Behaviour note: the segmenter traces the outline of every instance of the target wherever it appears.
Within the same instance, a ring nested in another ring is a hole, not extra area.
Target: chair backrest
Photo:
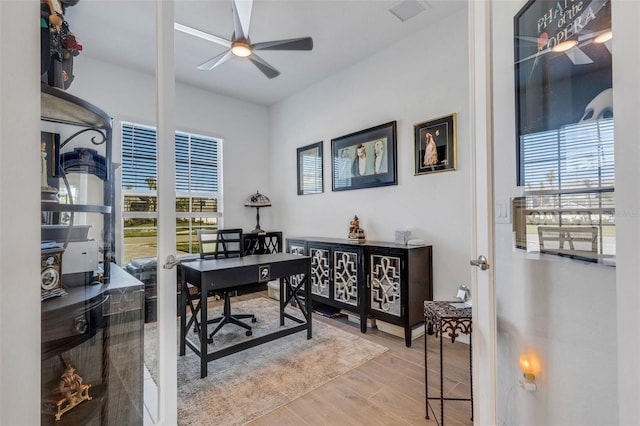
[[[244,251],[243,242],[243,230],[238,228],[236,229],[200,230],[198,230],[198,237],[200,253],[200,258],[222,258],[239,257],[243,256]]]
[[[249,255],[262,254],[277,253],[282,252],[282,232],[269,232],[259,233],[252,232],[244,234],[244,244],[245,256]]]
[[[567,253],[576,252],[585,252],[598,253],[598,227],[562,227],[539,226],[538,229],[540,252],[563,252]],[[569,247],[564,247],[566,243]]]

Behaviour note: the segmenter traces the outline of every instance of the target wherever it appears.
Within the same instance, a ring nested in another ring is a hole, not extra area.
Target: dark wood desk
[[[180,300],[180,356],[185,355],[186,346],[192,349],[201,359],[201,378],[206,377],[208,362],[303,330],[307,330],[307,339],[312,339],[311,295],[310,286],[306,285],[310,272],[310,257],[275,252],[274,254],[257,255],[226,259],[196,260],[180,264],[181,295]],[[281,278],[280,295],[280,330],[266,335],[250,339],[229,347],[209,352],[207,346],[207,326],[199,327],[199,342],[194,342],[187,337],[189,330],[194,322],[193,317],[188,323],[186,317],[188,298],[187,283],[200,288],[200,306],[206,307],[198,311],[200,324],[207,325],[207,296],[209,291],[235,289],[258,282],[265,282]],[[294,300],[303,317],[303,319],[285,312],[285,307]],[[284,330],[285,317],[299,324]]]

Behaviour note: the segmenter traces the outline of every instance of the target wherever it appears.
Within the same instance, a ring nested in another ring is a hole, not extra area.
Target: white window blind
[[[176,192],[197,192],[218,193],[218,139],[180,132],[176,132],[175,141],[176,177]],[[156,132],[155,128],[132,123],[122,122],[122,184],[124,189],[140,190],[155,189],[154,185],[157,180],[157,157]]]
[[[596,120],[564,126],[560,129],[525,135],[521,137],[521,165],[523,169],[523,179],[527,191],[548,190],[559,192],[567,192],[575,190],[599,191],[605,189],[613,189],[615,181],[614,166],[614,152],[613,119]]]
[[[520,246],[537,249],[537,226],[560,226],[597,227],[597,249],[599,257],[594,258],[597,262],[604,256],[615,256],[615,173],[614,150],[614,118],[603,118],[564,126],[558,129],[523,135],[520,139],[520,166],[522,183],[525,187],[525,196],[517,202],[522,204],[519,210],[525,215],[522,227],[517,230],[517,240],[521,242]]]
[[[220,157],[221,141],[215,138],[183,132],[175,132],[175,172],[177,253],[191,253],[197,246],[196,231],[201,228],[216,228],[221,214],[218,210],[220,203]],[[157,136],[155,128],[130,122],[121,122],[122,157],[122,176],[124,255],[123,261],[128,261],[133,258],[155,256],[157,228]]]
[[[156,189],[151,187],[157,182],[157,161],[156,130],[151,127],[130,123],[122,122],[122,183],[123,189],[136,190]]]
[[[323,179],[322,172],[322,158],[316,154],[310,155],[302,154],[302,190],[304,194],[310,194],[321,193],[323,189],[322,184],[323,184],[322,179]]]

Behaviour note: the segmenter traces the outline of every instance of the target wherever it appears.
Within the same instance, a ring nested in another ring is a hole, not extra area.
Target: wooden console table
[[[440,400],[440,425],[444,425],[444,400],[470,401],[471,405],[471,420],[473,420],[473,390],[472,367],[472,307],[455,307],[462,302],[432,301],[424,301],[425,333],[425,390],[426,418],[429,419],[429,410],[433,410],[429,402],[430,399]],[[470,398],[458,398],[444,397],[443,390],[443,336],[446,332],[453,343],[460,334],[465,334],[469,335],[469,360],[470,394]],[[427,350],[428,332],[440,338],[440,395],[437,397],[429,397],[428,392],[428,381]]]

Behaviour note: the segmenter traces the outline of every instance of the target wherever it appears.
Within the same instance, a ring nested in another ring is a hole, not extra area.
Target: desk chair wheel
[[[249,330],[245,332],[246,336],[252,336],[252,332],[253,331]]]
[[[255,317],[254,316],[251,320],[252,323],[256,323],[257,322],[257,318]]]

